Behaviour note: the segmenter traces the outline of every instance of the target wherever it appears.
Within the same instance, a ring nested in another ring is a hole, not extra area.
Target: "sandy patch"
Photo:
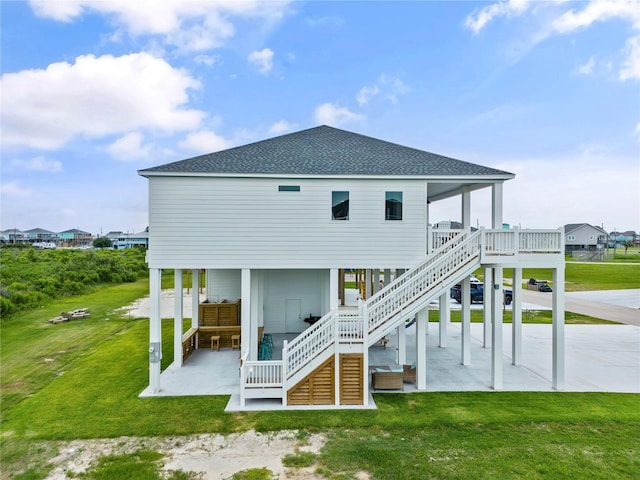
[[[165,455],[163,462],[165,470],[177,470],[201,472],[203,479],[230,479],[234,473],[247,469],[267,467],[279,479],[319,479],[324,478],[314,473],[315,467],[301,469],[285,468],[282,463],[282,458],[297,451],[307,451],[318,453],[325,442],[325,435],[317,434],[310,435],[303,440],[296,439],[296,432],[286,431],[267,433],[249,431],[241,434],[231,434],[227,436],[206,434],[155,438],[124,437],[112,439],[77,440],[61,444],[59,455],[51,460],[55,466],[46,480],[65,480],[74,478],[77,473],[85,472],[99,458],[106,455],[119,455],[142,450],[156,451]]]
[[[132,318],[149,318],[150,314],[150,299],[148,295],[137,300],[131,304],[120,308],[117,311],[125,314]],[[160,300],[161,306],[161,318],[174,318],[175,314],[175,293],[173,289],[161,290],[161,296]],[[192,318],[192,289],[184,289],[183,294],[183,318]],[[206,300],[206,293],[200,293],[198,301],[202,302]]]

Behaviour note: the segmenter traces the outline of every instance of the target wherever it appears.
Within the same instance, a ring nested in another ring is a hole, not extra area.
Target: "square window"
[[[402,205],[403,201],[402,199],[403,195],[402,192],[385,192],[385,220],[402,220]]]
[[[332,220],[349,220],[349,191],[332,191]]]

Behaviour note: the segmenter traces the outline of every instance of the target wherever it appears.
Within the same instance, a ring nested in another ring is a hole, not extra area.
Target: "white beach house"
[[[450,287],[462,284],[462,365],[470,363],[470,274],[479,268],[484,269],[485,336],[492,349],[491,387],[501,389],[503,380],[502,361],[503,268],[513,268],[514,364],[519,360],[520,339],[522,267],[545,267],[553,270],[553,388],[564,388],[564,247],[562,230],[524,230],[503,228],[503,185],[513,174],[326,126],[320,126],[254,143],[139,171],[149,182],[149,247],[147,260],[150,271],[150,393],[162,392],[161,359],[160,276],[163,269],[175,269],[176,292],[183,292],[182,275],[184,269],[193,270],[193,292],[200,288],[200,272],[206,272],[206,302],[201,305],[194,294],[192,329],[182,331],[182,295],[176,295],[173,371],[187,363],[194,348],[211,348],[210,362],[216,362],[216,349],[239,348],[238,363],[227,368],[237,370],[241,403],[254,398],[277,398],[285,405],[368,405],[370,388],[369,349],[393,331],[397,331],[399,365],[404,363],[405,322],[416,317],[415,382],[418,391],[427,389],[426,340],[429,302],[440,299],[440,335],[447,326]],[[429,205],[451,197],[459,197],[463,230],[430,229]],[[471,191],[491,188],[492,228],[471,231]],[[366,285],[357,309],[344,307],[344,271],[363,271]],[[294,334],[274,360],[266,360],[259,353],[264,334]]]

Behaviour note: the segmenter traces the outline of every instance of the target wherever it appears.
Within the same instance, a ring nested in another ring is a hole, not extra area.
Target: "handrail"
[[[448,276],[458,270],[460,266],[471,261],[479,256],[480,244],[480,231],[474,232],[465,231],[447,242],[435,251],[419,265],[415,267],[381,290],[366,302],[368,316],[367,321],[369,334],[381,326],[387,319],[391,318],[407,306],[429,291],[432,286],[440,283]]]
[[[340,342],[361,342],[373,332],[379,329],[391,318],[435,288],[441,288],[447,279],[465,266],[469,266],[483,253],[491,255],[514,255],[520,253],[562,253],[562,230],[479,230],[473,232],[465,229],[437,232],[431,229],[429,237],[431,244],[444,243],[432,251],[417,265],[379,291],[363,303],[358,313],[331,311],[286,345],[283,349],[283,361],[279,362],[283,385],[320,354]],[[266,362],[245,362],[252,368]],[[246,373],[243,369],[243,389]]]

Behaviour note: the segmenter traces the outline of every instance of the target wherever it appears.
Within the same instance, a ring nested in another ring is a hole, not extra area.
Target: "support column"
[[[182,341],[183,319],[183,273],[182,269],[175,269],[174,272],[174,347],[174,366],[178,367],[182,367]]]
[[[385,269],[384,272],[384,285],[386,286],[390,284],[391,282],[391,269]]]
[[[365,300],[368,300],[372,295],[372,274],[371,269],[365,269],[365,283],[366,287],[365,292]]]
[[[399,365],[403,365],[407,363],[406,356],[406,330],[405,323],[403,323],[397,327],[396,337],[397,339],[397,351],[396,360]]]
[[[462,203],[461,216],[463,228],[469,228],[471,221],[471,193],[468,189],[464,189],[462,195]]]
[[[492,228],[497,229],[502,228],[503,218],[503,182],[499,183],[494,183],[492,187]]]
[[[250,323],[249,338],[253,339],[250,344],[246,345],[249,352],[248,360],[253,361],[258,361],[258,343],[260,339],[258,337],[258,326],[260,321],[259,314],[262,310],[262,306],[263,298],[262,291],[264,279],[264,271],[260,270],[251,271],[251,278],[250,282],[252,286],[251,288]],[[241,302],[241,313],[244,306]]]
[[[426,350],[427,346],[426,337],[427,332],[426,331],[429,318],[429,311],[427,306],[418,312],[416,324],[416,374],[416,384],[417,390],[426,390],[427,386],[427,359]]]
[[[250,351],[251,339],[251,269],[242,269],[241,274],[241,357],[245,351]]]
[[[158,393],[160,390],[160,377],[162,352],[161,347],[161,270],[157,268],[149,268],[150,295],[150,316],[149,320],[150,332],[149,357],[149,384],[152,393]]]
[[[512,287],[512,365],[521,365],[522,345],[522,268],[513,268]]]
[[[470,365],[470,344],[471,340],[470,327],[470,317],[471,307],[470,290],[470,280],[468,276],[461,282],[461,365]]]
[[[493,285],[491,290],[491,294],[493,303],[492,308],[492,359],[491,363],[492,381],[492,388],[495,390],[501,390],[503,386],[503,342],[502,338],[503,332],[503,324],[502,303],[501,299],[503,295],[502,289],[503,267],[495,267],[493,273]],[[489,293],[485,291],[485,296]]]
[[[553,285],[552,302],[552,387],[557,390],[564,390],[565,382],[565,309],[564,301],[565,279],[564,264],[560,267],[553,269],[552,278]]]
[[[447,325],[450,321],[450,297],[448,292],[443,294],[439,298],[439,348],[446,348],[447,344]]]
[[[199,294],[200,290],[199,273],[199,269],[192,269],[192,274],[192,327],[196,329],[199,325]]]
[[[491,333],[493,296],[491,294],[491,288],[493,284],[493,276],[492,269],[487,266],[484,270],[484,291],[483,298],[484,296],[483,313],[483,348],[491,348]]]
[[[380,289],[380,269],[376,267],[373,271],[373,290],[374,294],[378,292]]]
[[[339,269],[330,269],[329,273],[330,277],[329,282],[329,293],[330,297],[329,302],[330,309],[331,311],[339,309],[340,299],[340,293],[339,282],[340,284],[339,275]]]

